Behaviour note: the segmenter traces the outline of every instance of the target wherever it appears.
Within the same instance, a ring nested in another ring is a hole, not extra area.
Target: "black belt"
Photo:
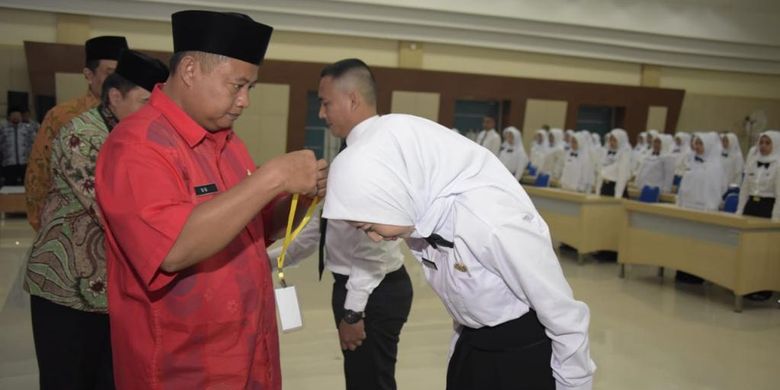
[[[404,279],[406,277],[407,273],[403,264],[398,270],[385,274],[383,281],[392,281]],[[349,279],[349,275],[345,275],[336,273],[332,273],[336,282],[345,283]]]

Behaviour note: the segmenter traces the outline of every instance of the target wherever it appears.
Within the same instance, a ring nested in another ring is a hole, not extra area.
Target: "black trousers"
[[[775,198],[765,197],[754,197],[750,196],[747,201],[744,208],[743,215],[756,216],[754,217],[771,218],[772,216],[772,212],[775,202]]]
[[[601,187],[600,195],[605,196],[615,196],[616,182],[612,181],[604,180]],[[625,187],[623,192],[622,197],[628,199],[627,187]]]
[[[533,310],[519,318],[493,327],[485,327],[478,329],[464,328],[457,342],[449,364],[447,375],[447,390],[554,390],[556,386],[552,372],[551,359],[552,351],[551,342]]]
[[[365,310],[364,326],[366,337],[361,346],[354,351],[343,351],[346,388],[350,390],[381,390],[397,388],[394,376],[398,345],[401,330],[409,315],[413,294],[411,281],[403,265],[399,270],[389,273],[369,297]],[[347,292],[346,288],[347,276],[334,274],[332,304],[335,322],[337,327],[343,317],[345,300]]]
[[[110,338],[109,319],[107,314],[85,312],[57,304],[40,297],[31,296],[31,311],[34,341],[39,370],[40,390],[103,390],[114,389]]]
[[[23,165],[14,165],[6,166],[2,167],[3,185],[7,186],[18,185],[23,185],[27,164]]]

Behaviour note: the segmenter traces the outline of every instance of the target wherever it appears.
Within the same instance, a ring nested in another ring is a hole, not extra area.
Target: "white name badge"
[[[302,327],[302,318],[296,291],[294,286],[288,286],[290,287],[278,288],[275,289],[275,295],[281,326],[283,331],[291,331]]]

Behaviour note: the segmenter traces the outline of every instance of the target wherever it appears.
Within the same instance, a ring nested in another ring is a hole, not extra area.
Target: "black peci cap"
[[[87,40],[85,43],[85,47],[86,61],[106,59],[111,60],[118,60],[122,51],[128,49],[128,45],[125,37],[119,36],[100,36]]]
[[[222,55],[254,64],[259,65],[263,60],[273,31],[272,27],[254,21],[248,16],[243,14],[193,10],[175,12],[172,16],[172,29],[174,48],[175,53],[186,51],[198,51]]]
[[[167,80],[169,73],[167,66],[162,61],[137,51],[129,50],[124,50],[121,55],[115,72],[129,81],[151,92],[156,84]]]

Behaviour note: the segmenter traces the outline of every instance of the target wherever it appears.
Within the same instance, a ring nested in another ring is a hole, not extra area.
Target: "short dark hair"
[[[109,90],[113,88],[118,90],[123,97],[131,90],[137,86],[136,84],[122,76],[117,73],[113,73],[107,77],[103,83],[101,93],[101,102],[104,106],[108,107],[110,102],[109,95]]]
[[[7,116],[11,116],[9,115],[14,112],[18,112],[21,114],[23,111],[20,107],[16,106],[9,106],[7,110]]]
[[[89,69],[90,71],[95,72],[98,67],[99,67],[101,59],[93,59],[91,60],[87,60],[85,66],[85,67]]]
[[[356,58],[349,58],[325,66],[321,71],[320,78],[331,77],[336,81],[348,74],[356,75],[363,87],[359,89],[368,103],[375,105],[376,101],[377,90],[376,81],[373,74],[367,64],[361,60]]]
[[[201,64],[201,68],[208,73],[216,65],[229,57],[222,55],[199,51],[181,51],[173,54],[170,59],[169,64],[169,71],[171,75],[176,73],[177,67],[185,56],[192,56]]]

